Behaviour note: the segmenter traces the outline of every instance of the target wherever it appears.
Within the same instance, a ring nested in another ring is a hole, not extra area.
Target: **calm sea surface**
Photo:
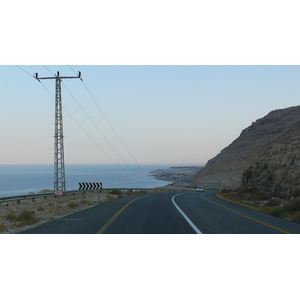
[[[152,176],[149,176],[149,172],[157,169],[167,169],[171,166],[157,165],[141,165],[140,167],[136,165],[120,165],[120,167],[117,165],[70,164],[65,166],[66,178],[66,190],[78,190],[78,182],[102,182],[103,188],[150,188],[164,186],[169,182],[154,179]],[[34,164],[27,164],[25,165],[0,165],[0,197],[19,195],[24,195],[30,192],[36,193],[44,189],[54,190],[54,166],[49,164],[40,165]]]

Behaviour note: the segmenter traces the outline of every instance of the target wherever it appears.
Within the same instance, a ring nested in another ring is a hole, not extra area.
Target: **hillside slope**
[[[242,176],[243,172],[258,161],[261,157],[272,145],[289,143],[294,136],[300,136],[300,106],[290,107],[290,108],[275,110],[271,112],[266,116],[252,123],[252,125],[242,131],[239,137],[228,146],[222,150],[219,154],[207,162],[206,166],[197,173],[191,180],[191,185],[201,185],[207,188],[213,188],[218,189],[222,187],[226,181],[229,188],[233,189],[242,185]]]
[[[254,188],[263,192],[271,194],[300,196],[300,136],[292,138],[291,142],[284,144],[276,144],[269,148],[256,163],[254,166],[250,166],[247,170],[244,171],[242,178],[242,183],[243,187],[250,189]]]

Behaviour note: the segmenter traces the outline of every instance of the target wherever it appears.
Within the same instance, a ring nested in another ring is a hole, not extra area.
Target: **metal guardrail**
[[[195,189],[189,188],[172,187],[174,188],[163,187],[165,188],[104,188],[101,190],[109,190],[107,191],[117,190],[125,192],[127,191],[138,192],[136,191],[153,192],[174,192],[191,191],[195,191]],[[35,198],[43,198],[46,200],[47,197],[54,197],[54,192],[51,192],[47,193],[43,193],[31,194],[14,196],[2,197],[0,199],[0,203],[2,203],[12,201],[17,201],[19,204],[21,200],[32,199],[33,203]],[[63,193],[64,195],[69,194],[82,194],[86,192],[98,192],[95,190],[73,190],[71,191],[64,191]]]
[[[46,197],[52,197],[54,196],[54,192],[49,192],[51,193],[41,193],[33,194],[21,195],[15,196],[1,197],[0,199],[0,203],[12,201],[17,201],[19,202],[20,200],[31,199],[34,201],[35,198],[42,198],[46,199]],[[65,194],[71,194],[77,191],[66,191]]]

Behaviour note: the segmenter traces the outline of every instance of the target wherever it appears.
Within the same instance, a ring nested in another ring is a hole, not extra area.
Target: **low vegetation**
[[[292,213],[289,218],[289,220],[293,222],[300,223],[300,211],[297,212],[293,213]]]
[[[300,223],[300,197],[289,197],[278,194],[265,194],[257,190],[253,189],[246,189],[240,188],[234,191],[230,190],[222,191],[218,194],[224,199],[235,202],[240,204],[260,211],[267,214],[271,215],[275,217],[282,218],[293,222]]]
[[[83,201],[80,201],[80,205],[89,205],[92,203],[90,202],[85,200],[81,200]]]
[[[19,227],[27,225],[31,225],[36,223],[40,220],[39,219],[35,217],[35,213],[36,212],[32,211],[25,210],[21,212],[16,216],[16,221],[18,221],[18,225],[17,226]]]
[[[144,194],[147,192],[145,191],[137,191],[129,190],[125,192],[125,196],[130,196],[135,195]]]
[[[12,221],[16,219],[16,215],[13,213],[8,213],[5,217],[6,220]]]
[[[123,192],[119,190],[115,189],[112,190],[112,192],[111,190],[109,194],[113,195],[117,195],[118,197],[122,197],[123,196]]]
[[[6,228],[3,222],[1,223],[0,224],[0,233],[4,232],[6,229]]]
[[[69,206],[67,207],[71,209],[78,208],[79,207],[79,203],[70,202],[70,204],[69,202],[67,206]]]

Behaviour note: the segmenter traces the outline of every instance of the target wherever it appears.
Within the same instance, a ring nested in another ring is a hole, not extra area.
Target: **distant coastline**
[[[197,173],[203,166],[173,166],[167,169],[157,169],[150,172],[149,171],[149,176],[153,176],[155,179],[169,182],[169,185],[173,185],[179,187],[190,187],[191,185],[191,180],[190,182],[191,177]]]

